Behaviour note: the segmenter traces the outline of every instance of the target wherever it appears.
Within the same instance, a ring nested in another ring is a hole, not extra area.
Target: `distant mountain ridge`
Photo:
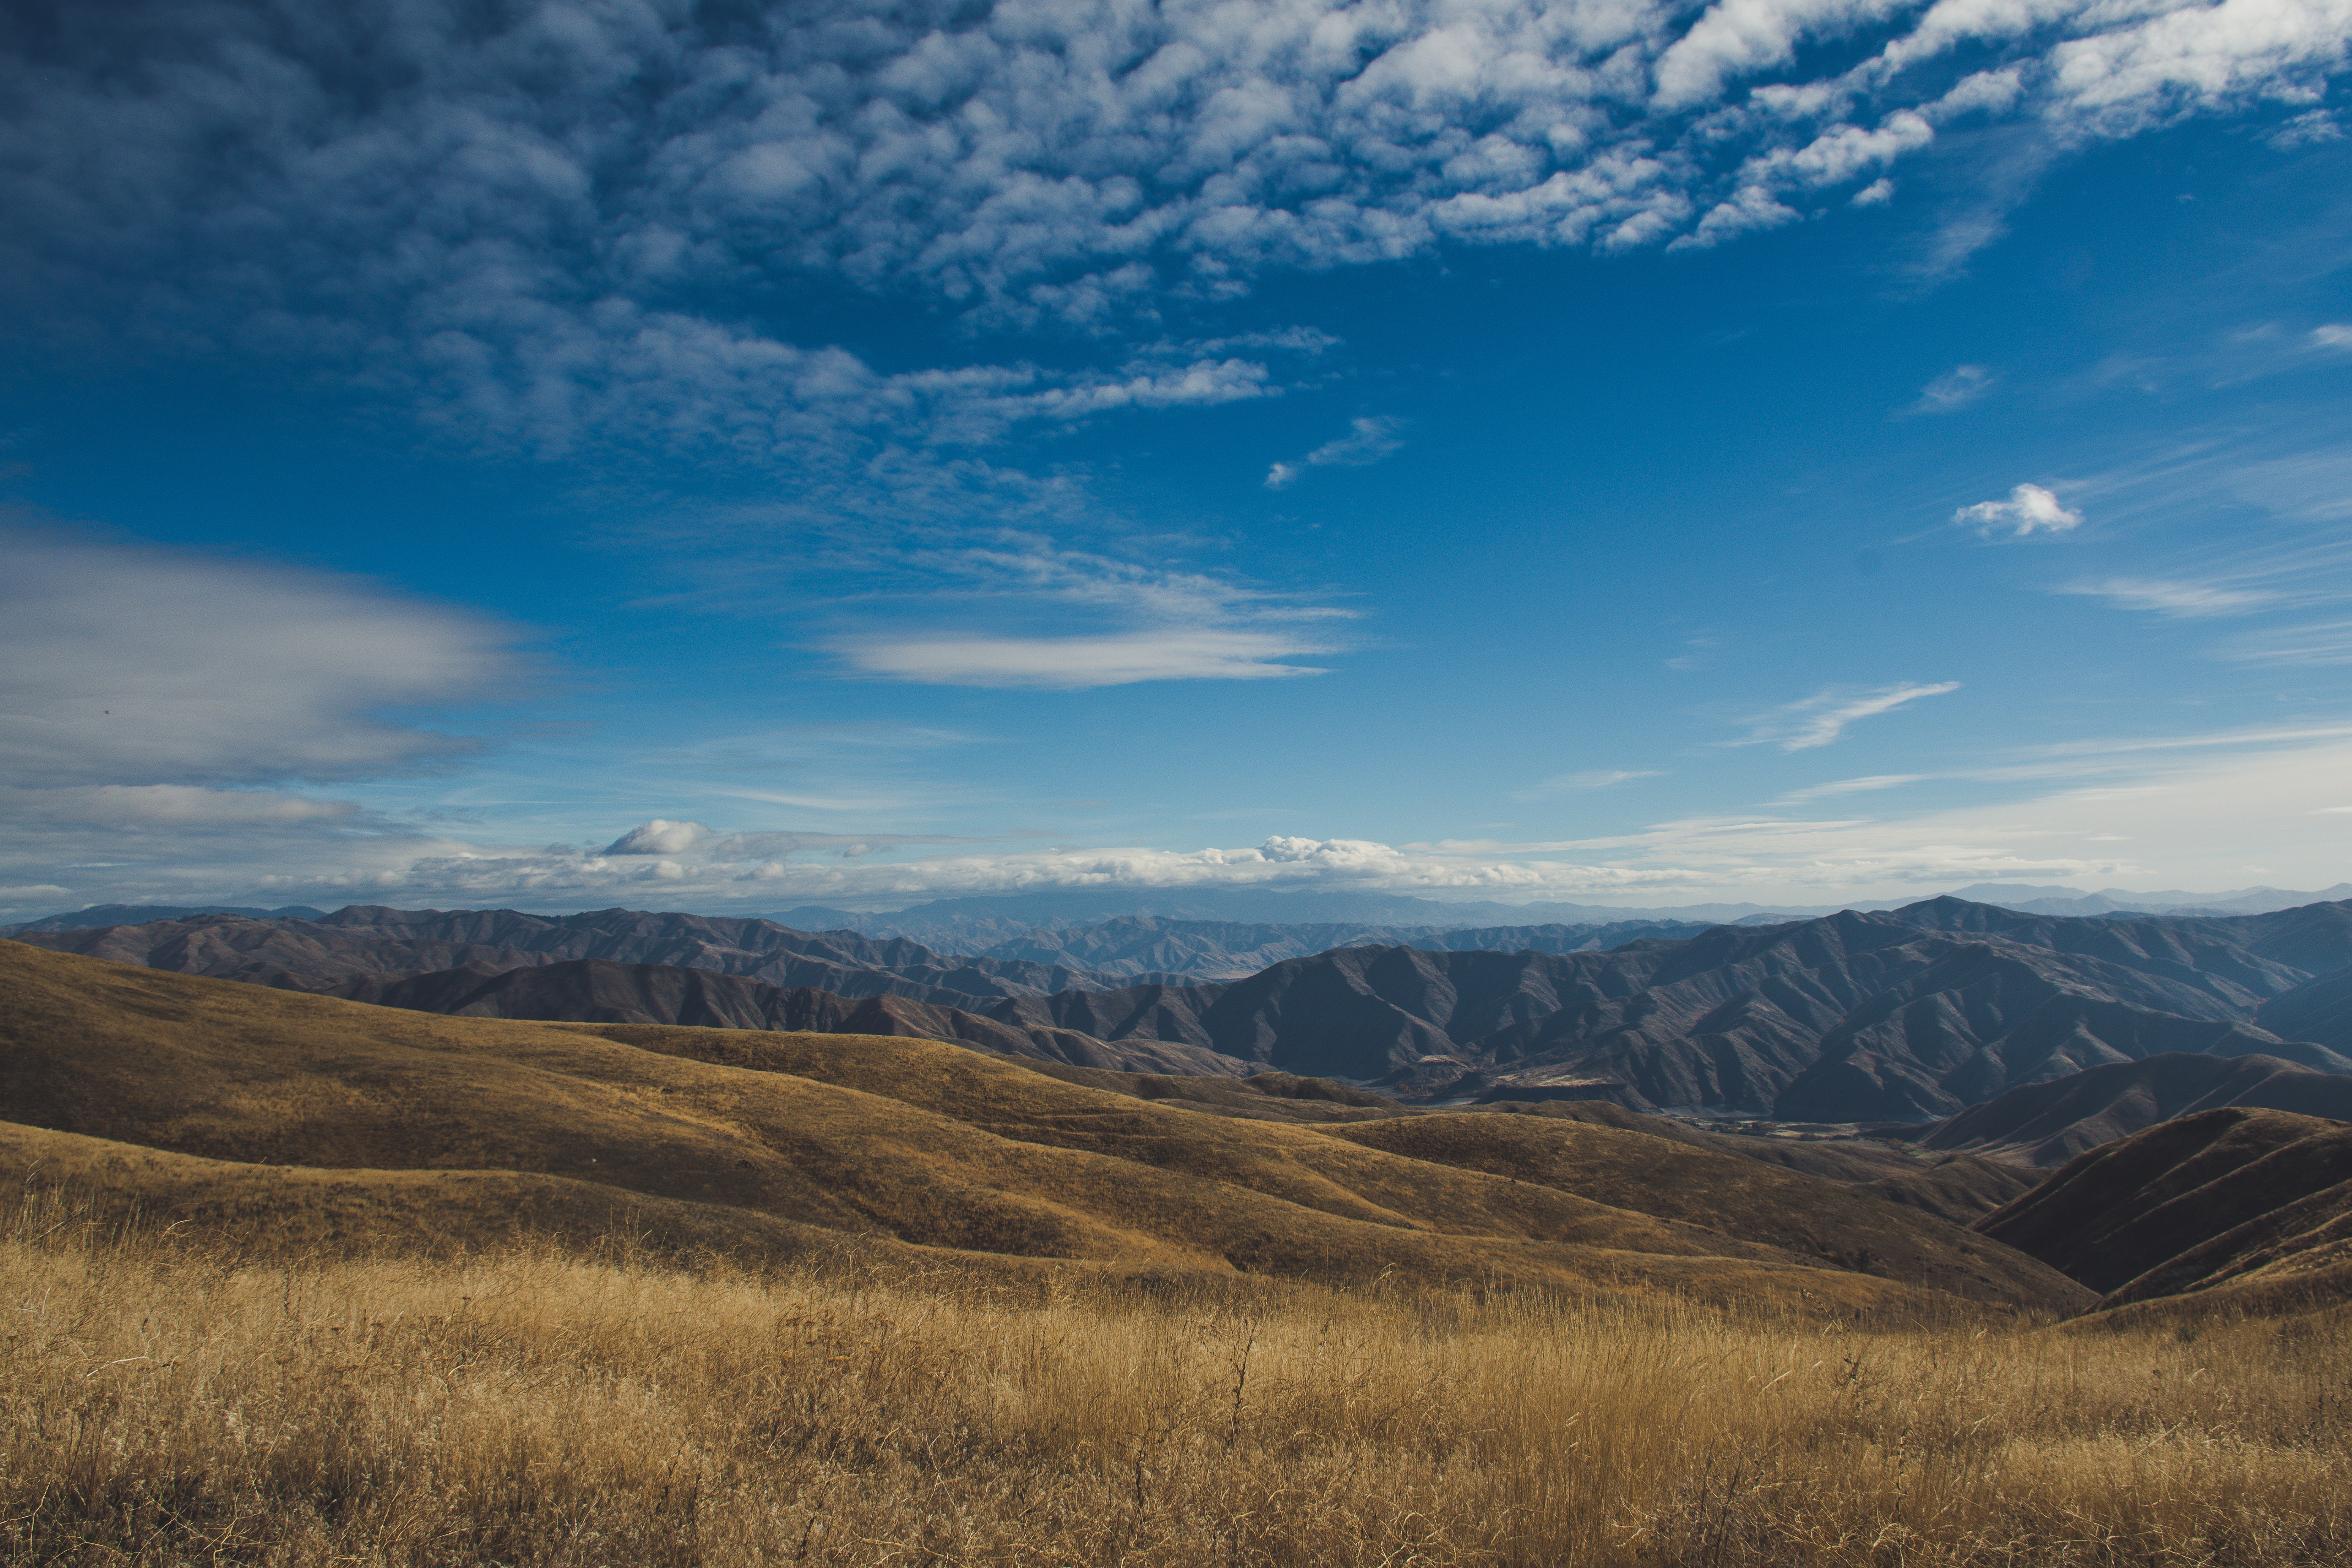
[[[1942,898],[1890,910],[1643,938],[1599,951],[1590,930],[1554,927],[1447,934],[1448,948],[1356,944],[1286,958],[1235,981],[1108,973],[1045,958],[1142,964],[1175,952],[1236,957],[1267,930],[1138,920],[1024,958],[946,955],[908,940],[796,931],[766,921],[619,910],[552,918],[509,910],[408,911],[358,906],[313,921],[215,916],[95,931],[25,933],[36,944],[165,969],[347,995],[405,985],[409,999],[531,992],[495,973],[586,961],[729,974],[786,992],[809,990],[856,1002],[884,996],[971,1016],[1033,1042],[1078,1037],[1116,1054],[1181,1049],[1211,1061],[1380,1085],[1418,1100],[1607,1098],[1630,1108],[1709,1108],[1822,1121],[1937,1120],[2023,1085],[2151,1056],[2273,1057],[2323,1072],[2352,1072],[2352,1054],[2283,1037],[2254,1022],[2263,1007],[2352,963],[2352,902],[2239,917],[2052,918]],[[687,998],[680,983],[644,979],[642,993]],[[513,1005],[575,1006],[544,981],[545,1001]]]
[[[1003,1024],[971,1012],[885,994],[855,1000],[808,987],[786,989],[746,978],[685,967],[581,959],[502,969],[478,963],[420,974],[354,976],[324,994],[361,1002],[451,1016],[607,1024],[644,1024],[923,1038],[963,1044],[993,1055],[1129,1072],[1239,1078],[1250,1068],[1234,1058],[1178,1044],[1132,1040],[1115,1047],[1072,1031]]]

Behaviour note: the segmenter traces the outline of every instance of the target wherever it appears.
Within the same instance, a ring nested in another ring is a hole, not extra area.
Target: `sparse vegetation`
[[[1498,1564],[2323,1564],[2352,1555],[2352,1325],[2333,1315],[2140,1334],[1994,1326],[1869,1331],[1786,1318],[1738,1319],[1664,1297],[1643,1306],[1386,1285],[1353,1291],[1180,1276],[1167,1288],[1092,1286],[1076,1267],[1029,1283],[839,1263],[765,1278],[723,1265],[686,1272],[612,1244],[590,1257],[530,1244],[460,1258],[325,1258],[296,1264],[235,1255],[196,1235],[102,1224],[54,1191],[26,1196],[0,1239],[6,1310],[0,1547],[13,1563]]]

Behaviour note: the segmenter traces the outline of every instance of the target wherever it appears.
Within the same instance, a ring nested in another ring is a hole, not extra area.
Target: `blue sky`
[[[694,7],[688,5],[16,7],[0,28],[0,919],[113,900],[765,910],[1060,887],[1258,886],[1627,905],[1898,898],[1984,880],[2204,890],[2352,879],[2352,141],[2335,106],[2352,17],[2343,2],[1728,0],[1718,5],[1234,3]]]

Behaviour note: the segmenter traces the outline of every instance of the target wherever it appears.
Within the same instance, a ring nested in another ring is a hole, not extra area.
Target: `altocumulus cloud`
[[[176,296],[141,296],[165,321],[359,361],[463,417],[561,444],[593,429],[793,450],[821,427],[917,427],[981,436],[1011,421],[1262,394],[1269,379],[1255,359],[1052,374],[1021,363],[882,374],[838,349],[784,342],[717,315],[660,306],[751,272],[828,272],[864,288],[917,291],[1000,323],[1144,320],[1159,291],[1227,291],[1265,268],[1349,266],[1461,242],[1622,247],[1713,241],[1838,205],[1966,117],[2005,119],[2055,148],[2265,100],[2308,101],[2346,62],[2345,0],[2062,0],[2015,7],[1948,0],[1915,10],[1871,0],[1731,0],[1698,10],[1654,0],[1601,5],[1243,0],[962,5],[937,0],[706,7],[683,0],[587,0],[534,5],[386,0],[324,9],[266,0],[14,7],[0,26],[0,268],[25,296],[90,306],[95,279],[175,279]],[[1816,42],[1881,34],[1876,52],[1827,76],[1798,69]]]

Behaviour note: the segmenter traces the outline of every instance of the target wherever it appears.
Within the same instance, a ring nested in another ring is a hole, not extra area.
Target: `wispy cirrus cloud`
[[[1986,366],[1964,363],[1933,380],[1922,388],[1918,398],[1901,412],[1911,416],[1953,413],[1975,403],[1988,394],[2000,378]]]
[[[1330,643],[1286,632],[1250,629],[1162,627],[1094,636],[1029,637],[992,634],[872,636],[843,640],[835,647],[852,668],[862,674],[924,684],[1071,689],[1162,680],[1281,679],[1326,673],[1321,668],[1287,661],[1332,651]]]
[[[2223,644],[2218,651],[2223,658],[2242,664],[2277,667],[2335,667],[2352,664],[2352,621],[2341,620],[2278,628],[2242,636]]]
[[[1306,468],[1332,466],[1360,467],[1377,463],[1403,447],[1401,433],[1406,422],[1395,417],[1368,416],[1354,419],[1348,434],[1317,447],[1299,461],[1277,461],[1272,465],[1264,481],[1265,488],[1277,490],[1288,488],[1301,477]]]
[[[1817,800],[1885,790],[1924,781],[1932,775],[1916,773],[1898,773],[1864,776],[1831,782],[1790,791],[1778,797],[1777,805],[1803,805]]]
[[[2240,614],[2274,603],[2279,595],[2268,591],[2149,578],[2122,577],[2080,581],[2060,586],[2057,593],[2102,598],[2123,608],[2147,611],[2174,617],[2202,617]]]
[[[1510,792],[1513,799],[1526,801],[1569,794],[1604,789],[1645,779],[1665,776],[1662,770],[1602,769],[1583,771],[1550,776],[1525,788]]]
[[[1841,739],[1847,728],[1862,720],[1891,712],[1919,700],[1959,689],[1961,682],[1950,681],[1933,684],[1908,683],[1875,688],[1832,687],[1807,698],[1779,707],[1750,721],[1750,732],[1746,738],[1721,743],[1732,746],[1770,744],[1789,752],[1822,748]]]

